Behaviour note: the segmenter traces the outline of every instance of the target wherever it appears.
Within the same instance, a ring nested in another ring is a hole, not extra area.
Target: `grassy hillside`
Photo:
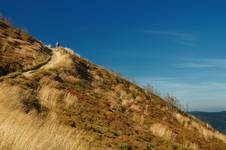
[[[0,19],[0,76],[6,75],[13,72],[20,72],[34,67],[38,64],[44,63],[48,60],[51,51],[40,42],[20,29],[17,29],[11,26],[11,24],[3,19]]]
[[[192,149],[209,150],[222,150],[226,149],[226,137],[209,126],[194,117],[187,114],[175,107],[171,101],[163,99],[154,93],[149,89],[144,89],[117,74],[100,67],[73,53],[73,51],[67,48],[47,48],[40,42],[34,39],[35,42],[29,42],[24,39],[20,39],[20,44],[24,42],[34,48],[28,49],[22,46],[19,50],[17,46],[8,43],[12,49],[1,52],[1,60],[4,70],[0,84],[0,113],[2,114],[0,118],[0,149],[26,150],[35,149],[98,149],[116,149],[131,150],[135,149],[144,150],[188,150]],[[8,33],[7,37],[1,35],[1,45],[10,38],[18,39],[18,37],[14,37],[11,30],[6,30],[5,26],[1,27]],[[13,60],[22,65],[18,68],[11,69],[5,66],[12,65],[12,60]],[[6,75],[19,71],[19,75],[13,76]],[[35,54],[29,61],[27,55]],[[18,53],[24,54],[17,56],[22,59],[15,59]],[[13,30],[18,30],[8,25]]]

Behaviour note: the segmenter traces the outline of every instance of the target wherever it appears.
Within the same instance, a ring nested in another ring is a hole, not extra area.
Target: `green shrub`
[[[126,143],[122,143],[120,147],[121,150],[133,150],[133,148],[130,144]]]

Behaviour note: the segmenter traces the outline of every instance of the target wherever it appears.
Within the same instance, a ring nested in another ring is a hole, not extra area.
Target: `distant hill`
[[[226,134],[226,111],[221,111],[223,112],[191,112],[191,114],[206,122],[207,122],[213,126],[213,127]]]

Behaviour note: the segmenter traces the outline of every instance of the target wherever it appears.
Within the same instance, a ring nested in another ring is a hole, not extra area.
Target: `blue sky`
[[[191,0],[187,1],[177,0],[75,0],[57,0],[53,1],[43,0],[6,0],[1,2],[0,11],[7,17],[11,19],[16,26],[23,28],[47,44],[49,43],[54,44],[57,40],[65,46],[73,49],[81,55],[87,58],[93,62],[121,73],[125,76],[136,81],[141,85],[149,83],[164,94],[169,93],[179,99],[182,104],[189,106],[190,110],[213,111],[226,110],[226,13],[226,1],[222,0]]]

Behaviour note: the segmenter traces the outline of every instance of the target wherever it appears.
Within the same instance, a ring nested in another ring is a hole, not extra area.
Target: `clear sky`
[[[23,28],[47,44],[49,43],[54,44],[58,39],[63,46],[72,48],[78,53],[93,62],[121,73],[125,76],[135,80],[141,85],[149,83],[164,94],[169,93],[179,99],[183,105],[188,104],[190,110],[215,111],[226,110],[226,4],[226,0],[53,0],[2,0],[0,3],[0,10],[6,17],[10,18],[15,25]]]

